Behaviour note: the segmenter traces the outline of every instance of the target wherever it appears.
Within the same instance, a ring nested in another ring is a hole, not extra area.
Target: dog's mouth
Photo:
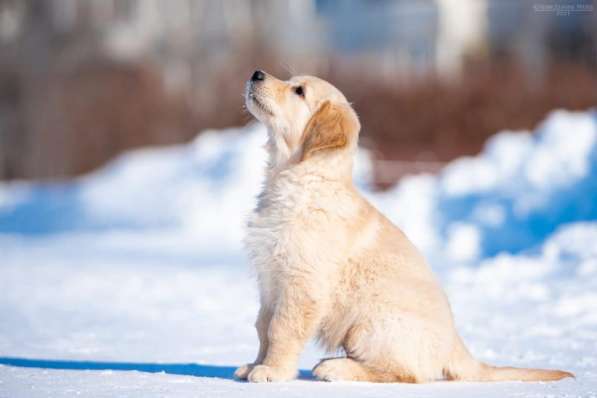
[[[273,116],[273,114],[271,110],[265,104],[259,100],[256,96],[252,95],[253,96],[250,96],[251,101],[262,111],[266,114],[270,116]]]
[[[261,112],[268,116],[273,116],[273,113],[270,107],[259,99],[257,95],[250,89],[247,92],[247,101],[249,101]]]

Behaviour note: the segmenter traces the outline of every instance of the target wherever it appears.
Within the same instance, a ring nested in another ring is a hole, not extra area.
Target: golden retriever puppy
[[[403,233],[359,194],[352,183],[353,156],[356,150],[360,126],[357,116],[342,93],[330,84],[316,77],[298,76],[284,82],[262,71],[256,71],[246,85],[246,106],[255,117],[267,126],[269,161],[263,190],[249,222],[245,243],[257,273],[261,306],[256,323],[260,346],[256,361],[237,369],[235,377],[255,382],[289,381],[297,376],[297,360],[308,339],[317,338],[330,352],[342,348],[347,356],[322,360],[312,372],[320,380],[421,383],[440,379],[482,381],[516,380],[525,381],[555,380],[574,375],[563,371],[489,366],[474,359],[464,345],[455,328],[448,300],[423,257]]]

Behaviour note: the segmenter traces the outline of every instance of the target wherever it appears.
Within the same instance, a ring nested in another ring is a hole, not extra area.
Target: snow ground
[[[264,133],[261,126],[201,135],[190,145],[136,151],[122,157],[99,171],[70,183],[47,185],[20,183],[0,184],[0,398],[84,396],[95,397],[131,396],[223,397],[240,396],[473,396],[496,397],[597,396],[597,117],[594,112],[574,113],[560,111],[552,113],[532,136],[505,132],[494,137],[480,156],[453,161],[439,176],[409,177],[388,193],[373,193],[367,189],[369,166],[366,153],[360,153],[357,179],[369,198],[408,233],[429,258],[450,297],[459,330],[475,356],[495,364],[558,368],[573,371],[578,378],[552,383],[436,383],[424,385],[349,383],[326,383],[311,381],[309,369],[325,354],[310,345],[301,359],[301,380],[271,385],[256,385],[234,381],[231,377],[234,368],[253,359],[258,341],[252,326],[257,309],[257,293],[239,243],[244,215],[250,210],[261,179]]]

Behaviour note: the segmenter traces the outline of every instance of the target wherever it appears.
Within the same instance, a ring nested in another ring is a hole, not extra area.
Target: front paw
[[[247,380],[249,374],[253,369],[256,366],[252,363],[241,366],[235,370],[234,375],[235,379],[243,380]]]
[[[264,365],[257,365],[248,373],[248,381],[258,383],[271,382],[286,381],[291,380],[295,378],[297,374],[297,370],[292,370],[272,367]]]

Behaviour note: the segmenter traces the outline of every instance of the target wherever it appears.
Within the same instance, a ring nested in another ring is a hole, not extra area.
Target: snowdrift
[[[0,185],[0,390],[12,397],[83,396],[271,396],[435,396],[482,397],[592,396],[597,389],[596,363],[597,295],[597,118],[595,112],[573,113],[560,111],[552,113],[532,135],[506,132],[495,135],[478,156],[454,160],[438,176],[427,175],[405,178],[392,190],[381,193],[368,189],[370,165],[366,151],[359,154],[356,178],[365,195],[402,228],[430,259],[450,300],[458,329],[476,358],[498,365],[564,369],[576,373],[577,379],[551,383],[431,383],[427,385],[357,385],[353,383],[316,383],[306,380],[270,385],[239,383],[231,380],[234,367],[253,360],[258,340],[253,325],[259,298],[241,250],[244,220],[260,187],[265,158],[263,126],[255,125],[218,132],[206,132],[187,145],[129,152],[100,170],[72,182],[57,184],[13,183]],[[325,354],[309,345],[299,362],[301,369],[310,369]]]
[[[562,226],[581,221],[597,220],[597,117],[595,112],[574,112],[555,111],[533,133],[503,132],[494,136],[478,156],[458,159],[452,162],[437,176],[419,176],[406,178],[390,192],[376,193],[367,188],[370,166],[367,153],[362,150],[357,161],[356,179],[368,197],[411,236],[438,267],[455,262],[469,263],[504,252],[513,253],[540,247],[543,242]],[[204,132],[190,144],[163,148],[138,150],[125,154],[98,171],[69,183],[37,184],[19,182],[0,185],[0,233],[19,236],[42,236],[79,233],[160,233],[196,241],[197,248],[219,251],[240,249],[244,219],[252,207],[261,182],[266,153],[262,148],[266,133],[261,125],[251,124],[244,128]]]
[[[597,112],[578,113],[555,111],[531,135],[518,132],[503,132],[492,136],[479,156],[458,159],[452,162],[436,177],[417,177],[406,179],[390,192],[380,196],[380,205],[396,222],[404,227],[421,247],[438,262],[469,262],[497,255],[502,252],[516,253],[538,247],[552,234],[562,226],[579,221],[593,221],[597,219]]]

